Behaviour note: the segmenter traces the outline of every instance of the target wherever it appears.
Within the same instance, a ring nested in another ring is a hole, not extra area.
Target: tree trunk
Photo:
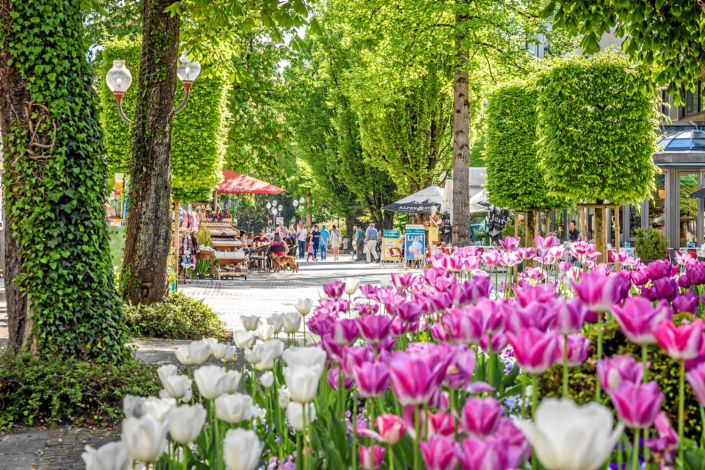
[[[382,229],[393,229],[394,227],[394,213],[389,211],[384,211],[383,216],[383,222]]]
[[[312,223],[311,202],[311,194],[310,189],[307,189],[307,195],[305,199],[306,205],[306,225],[309,230],[313,229],[312,228]]]
[[[534,240],[537,222],[536,217],[536,212],[532,211],[525,211],[526,219],[525,223],[526,231],[526,237],[525,244],[526,248],[535,247],[535,242]],[[534,262],[530,260],[526,260],[524,265],[533,268]]]
[[[349,217],[345,217],[345,220],[346,228],[344,237],[348,238],[352,238],[353,234],[354,235],[353,231],[353,227],[355,224],[355,216],[347,216]]]
[[[469,55],[469,51],[463,45],[467,33],[463,32],[456,37],[456,51],[454,77],[453,128],[454,135],[453,140],[453,218],[452,237],[453,245],[461,247],[471,245],[471,238],[469,204],[469,169],[470,165],[469,150],[469,103],[468,99],[469,85],[468,73],[466,69]],[[456,14],[456,27],[460,27],[467,19],[467,12]]]
[[[179,42],[179,18],[163,11],[172,4],[172,0],[145,0],[142,5],[143,37],[136,108],[132,130],[132,147],[133,155],[127,237],[125,249],[124,276],[130,280],[123,285],[123,296],[133,303],[149,304],[162,300],[167,293],[168,281],[168,259],[171,237],[171,155],[170,151],[174,102],[177,78],[176,72]]]
[[[605,241],[605,234],[606,224],[604,223],[606,208],[599,209],[597,208],[594,210],[595,214],[595,231],[594,236],[595,244],[595,248],[597,252],[601,253],[599,257],[596,260],[597,263],[607,263],[607,255]],[[602,200],[598,200],[597,204],[602,204]]]

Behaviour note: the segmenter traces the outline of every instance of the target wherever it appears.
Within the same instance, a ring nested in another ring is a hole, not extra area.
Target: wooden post
[[[617,209],[613,209],[614,213],[614,221],[615,243],[615,253],[619,254],[620,244],[619,238],[620,226],[620,219],[619,221],[620,208],[615,208]],[[618,272],[621,268],[620,263],[616,263],[616,269]]]
[[[514,219],[514,239],[518,238],[519,213],[519,212],[515,210]],[[513,283],[517,283],[518,273],[518,265],[513,266]]]
[[[550,231],[551,213],[552,211],[551,210],[547,210],[546,213],[546,235],[549,236]]]
[[[579,210],[581,233],[583,237],[586,242],[588,241],[586,230],[585,209],[584,207],[578,206]]]
[[[218,195],[217,191],[214,191],[214,212],[217,211],[218,205]]]
[[[178,289],[178,270],[179,262],[178,264],[179,252],[179,223],[180,203],[180,199],[175,199],[174,202],[175,209],[174,214],[174,259],[175,281],[175,285],[177,291]]]

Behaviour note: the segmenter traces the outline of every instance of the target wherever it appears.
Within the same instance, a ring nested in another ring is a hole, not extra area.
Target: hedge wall
[[[544,178],[544,172],[539,166],[536,143],[538,118],[536,108],[539,93],[535,86],[528,82],[517,81],[497,88],[490,97],[488,105],[488,115],[485,148],[485,161],[487,170],[487,181],[486,188],[489,194],[489,202],[495,206],[520,210],[531,208],[562,208],[568,206],[566,197],[550,197]]]

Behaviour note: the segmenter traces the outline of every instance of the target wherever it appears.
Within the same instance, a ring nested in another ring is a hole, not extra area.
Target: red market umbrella
[[[224,177],[224,181],[217,186],[215,190],[216,193],[246,193],[269,194],[277,194],[285,192],[285,190],[255,178],[227,170],[222,170]]]

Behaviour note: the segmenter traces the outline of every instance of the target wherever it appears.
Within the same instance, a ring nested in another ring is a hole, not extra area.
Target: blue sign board
[[[405,256],[407,261],[421,260],[425,259],[425,236],[426,232],[422,225],[421,228],[412,228],[411,226],[407,226],[405,233]]]

